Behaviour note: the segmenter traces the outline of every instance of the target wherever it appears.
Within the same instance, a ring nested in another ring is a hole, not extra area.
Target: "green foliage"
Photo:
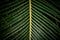
[[[0,40],[29,40],[29,34],[30,24],[29,26],[30,22],[29,16],[30,18],[29,13],[29,0],[6,0],[4,1],[0,1]],[[60,26],[59,28],[60,20],[60,11],[57,6],[59,4],[57,4],[52,1],[48,0],[49,1],[45,0],[31,0],[32,7],[31,11],[32,9],[31,13],[32,11],[32,29],[30,30],[32,30],[31,34],[32,32],[31,36],[31,40],[59,40],[60,36],[59,37],[60,33]]]

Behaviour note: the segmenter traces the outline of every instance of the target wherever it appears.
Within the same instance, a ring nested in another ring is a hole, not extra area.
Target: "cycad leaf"
[[[60,12],[58,12],[56,8],[54,9],[54,6],[51,5],[51,4],[48,4],[48,2],[45,1],[45,0],[32,0],[32,38],[33,40],[57,40],[58,39],[59,40],[59,37],[56,35],[58,32],[57,28],[59,29],[59,28],[57,24],[53,23],[56,22],[56,21],[60,23],[60,20],[56,19],[59,18],[60,19],[60,17],[59,17],[60,15],[58,15]],[[56,10],[55,10],[56,9]],[[52,19],[53,19],[53,20]],[[55,20],[55,21],[54,21]]]
[[[60,21],[60,10],[58,8],[58,3],[54,3],[53,1],[49,0],[4,0],[6,1],[1,1],[0,4],[0,26],[1,24],[0,31],[0,40],[59,40],[60,36],[59,37],[60,27],[59,28]]]
[[[2,9],[1,10],[2,15],[1,13],[2,17],[1,21],[3,22],[4,20],[5,24],[0,23],[2,24],[0,28],[1,32],[1,35],[4,40],[16,40],[14,39],[19,40],[24,40],[22,39],[28,40],[29,38],[29,13],[28,15],[29,11],[29,4],[28,6],[29,2],[30,1],[24,0],[17,0],[13,1],[12,3],[12,1],[8,3],[6,3],[6,4],[1,6]],[[4,1],[7,2],[9,1]],[[5,8],[5,6],[6,6],[6,7]],[[5,16],[7,17],[4,17]],[[2,27],[2,25],[3,25],[3,26]]]

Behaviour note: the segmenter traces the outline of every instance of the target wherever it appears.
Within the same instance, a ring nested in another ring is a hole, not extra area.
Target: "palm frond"
[[[0,40],[59,40],[60,38],[59,31],[60,33],[60,26],[59,28],[60,24],[59,26],[60,22],[60,11],[57,6],[60,4],[56,3],[52,2],[54,1],[48,0],[4,0],[6,1],[1,1],[0,4],[0,26],[1,24],[0,29]]]

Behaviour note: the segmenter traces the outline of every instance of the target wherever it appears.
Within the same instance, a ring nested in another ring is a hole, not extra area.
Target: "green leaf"
[[[60,38],[60,26],[59,28],[60,24],[59,26],[60,22],[60,13],[59,6],[58,8],[59,3],[54,3],[57,1],[47,0],[6,0],[4,1],[0,1],[0,40],[59,40]]]

